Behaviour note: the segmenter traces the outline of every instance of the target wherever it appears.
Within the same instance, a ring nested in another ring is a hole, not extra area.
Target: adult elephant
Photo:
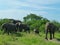
[[[15,24],[19,22],[20,23],[22,23],[22,21],[13,19],[8,19],[11,21],[9,22]]]
[[[47,36],[49,31],[50,35],[50,39],[51,41],[53,37],[54,39],[54,34],[56,29],[57,29],[56,25],[52,24],[54,23],[47,22],[45,26],[46,35],[45,39],[49,40],[48,39]]]
[[[24,31],[30,33],[30,28],[27,24],[23,24],[23,27]]]
[[[27,24],[19,23],[21,24],[17,24],[17,27],[20,32],[22,32],[24,29],[24,32],[26,32],[30,33],[30,28]]]
[[[8,33],[9,36],[9,33],[13,33],[17,32],[17,29],[16,24],[10,23],[4,23],[3,25],[2,23],[2,28],[4,31],[4,33]]]

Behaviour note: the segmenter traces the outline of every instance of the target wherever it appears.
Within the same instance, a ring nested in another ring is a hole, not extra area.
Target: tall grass
[[[11,33],[10,35],[4,34],[5,35],[1,34],[0,35],[0,45],[60,45],[60,42],[59,41],[55,39],[51,40],[45,40],[45,35],[46,34],[40,33],[40,35],[39,35],[32,33],[28,34],[30,33],[19,33],[15,34],[12,35]],[[60,38],[60,34],[58,33],[56,33],[55,36],[56,38]],[[17,35],[18,35],[18,36],[17,37]],[[22,36],[21,37],[21,35],[22,35]]]

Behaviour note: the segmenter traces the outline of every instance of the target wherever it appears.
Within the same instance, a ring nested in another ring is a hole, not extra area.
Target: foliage
[[[30,25],[31,30],[35,29],[33,28],[38,28],[38,30],[41,30],[39,31],[44,30],[45,23],[49,21],[48,19],[44,18],[41,16],[39,16],[35,14],[30,14],[25,17],[24,18],[24,23],[25,23],[29,25]]]
[[[28,14],[27,16],[22,19],[24,19],[24,23],[28,24],[30,27],[32,31],[34,28],[38,28],[39,30],[43,32],[45,30],[45,26],[46,22],[51,22],[59,28],[60,28],[60,23],[54,20],[52,21],[48,20],[48,19],[41,16],[39,16],[35,14]],[[58,28],[58,30],[59,30],[59,29]]]
[[[40,16],[40,17],[35,14],[31,14],[27,15],[27,16],[23,18],[25,22],[33,20],[41,20],[43,17]]]
[[[10,20],[6,18],[4,19],[0,19],[0,27],[3,23],[7,23],[11,21]]]
[[[60,42],[56,39],[60,39],[60,34],[58,33],[55,34],[55,39],[51,40],[53,41],[49,40],[45,40],[45,34],[43,33],[45,29],[45,26],[46,22],[50,21],[51,22],[51,21],[47,19],[42,17],[43,16],[39,16],[35,14],[30,14],[23,18],[25,20],[23,22],[29,25],[32,31],[34,28],[38,28],[38,30],[42,31],[39,33],[41,36],[35,34],[31,32],[30,34],[26,33],[20,33],[20,32],[16,34],[9,34],[11,35],[4,34],[3,36],[3,33],[0,29],[0,45],[60,45]],[[0,27],[3,23],[7,23],[12,21],[8,19],[7,19],[0,19]],[[60,27],[60,23],[54,20],[55,21],[52,21],[52,23],[54,23],[59,29]]]

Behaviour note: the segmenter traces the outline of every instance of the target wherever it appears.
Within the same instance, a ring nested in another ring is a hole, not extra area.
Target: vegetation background
[[[36,14],[28,14],[25,18],[24,16],[22,23],[28,24],[29,25],[31,30],[30,34],[25,32],[20,32],[16,34],[9,34],[11,35],[3,34],[5,35],[1,34],[4,32],[0,30],[0,45],[60,45],[60,30],[56,30],[55,37],[55,39],[51,40],[45,40],[45,31],[44,33],[45,29],[45,26],[46,22],[50,21],[50,22],[54,23],[57,27],[60,27],[60,22],[58,22],[54,20],[51,21],[41,16],[37,16]],[[0,28],[1,30],[1,25],[4,23],[10,22],[10,20],[6,18],[4,19],[0,19]],[[40,33],[39,32],[40,35],[35,34],[33,31],[34,28],[38,28],[38,29]]]

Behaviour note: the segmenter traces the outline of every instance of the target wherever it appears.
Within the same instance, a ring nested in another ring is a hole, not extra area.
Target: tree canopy
[[[40,31],[44,31],[45,30],[45,26],[46,22],[50,22],[54,23],[57,27],[60,27],[60,23],[56,21],[51,21],[46,18],[42,17],[43,16],[39,16],[35,14],[30,13],[32,14],[28,14],[26,17],[22,18],[24,19],[24,23],[28,24],[28,26],[29,24],[32,31],[34,28],[38,28]]]

